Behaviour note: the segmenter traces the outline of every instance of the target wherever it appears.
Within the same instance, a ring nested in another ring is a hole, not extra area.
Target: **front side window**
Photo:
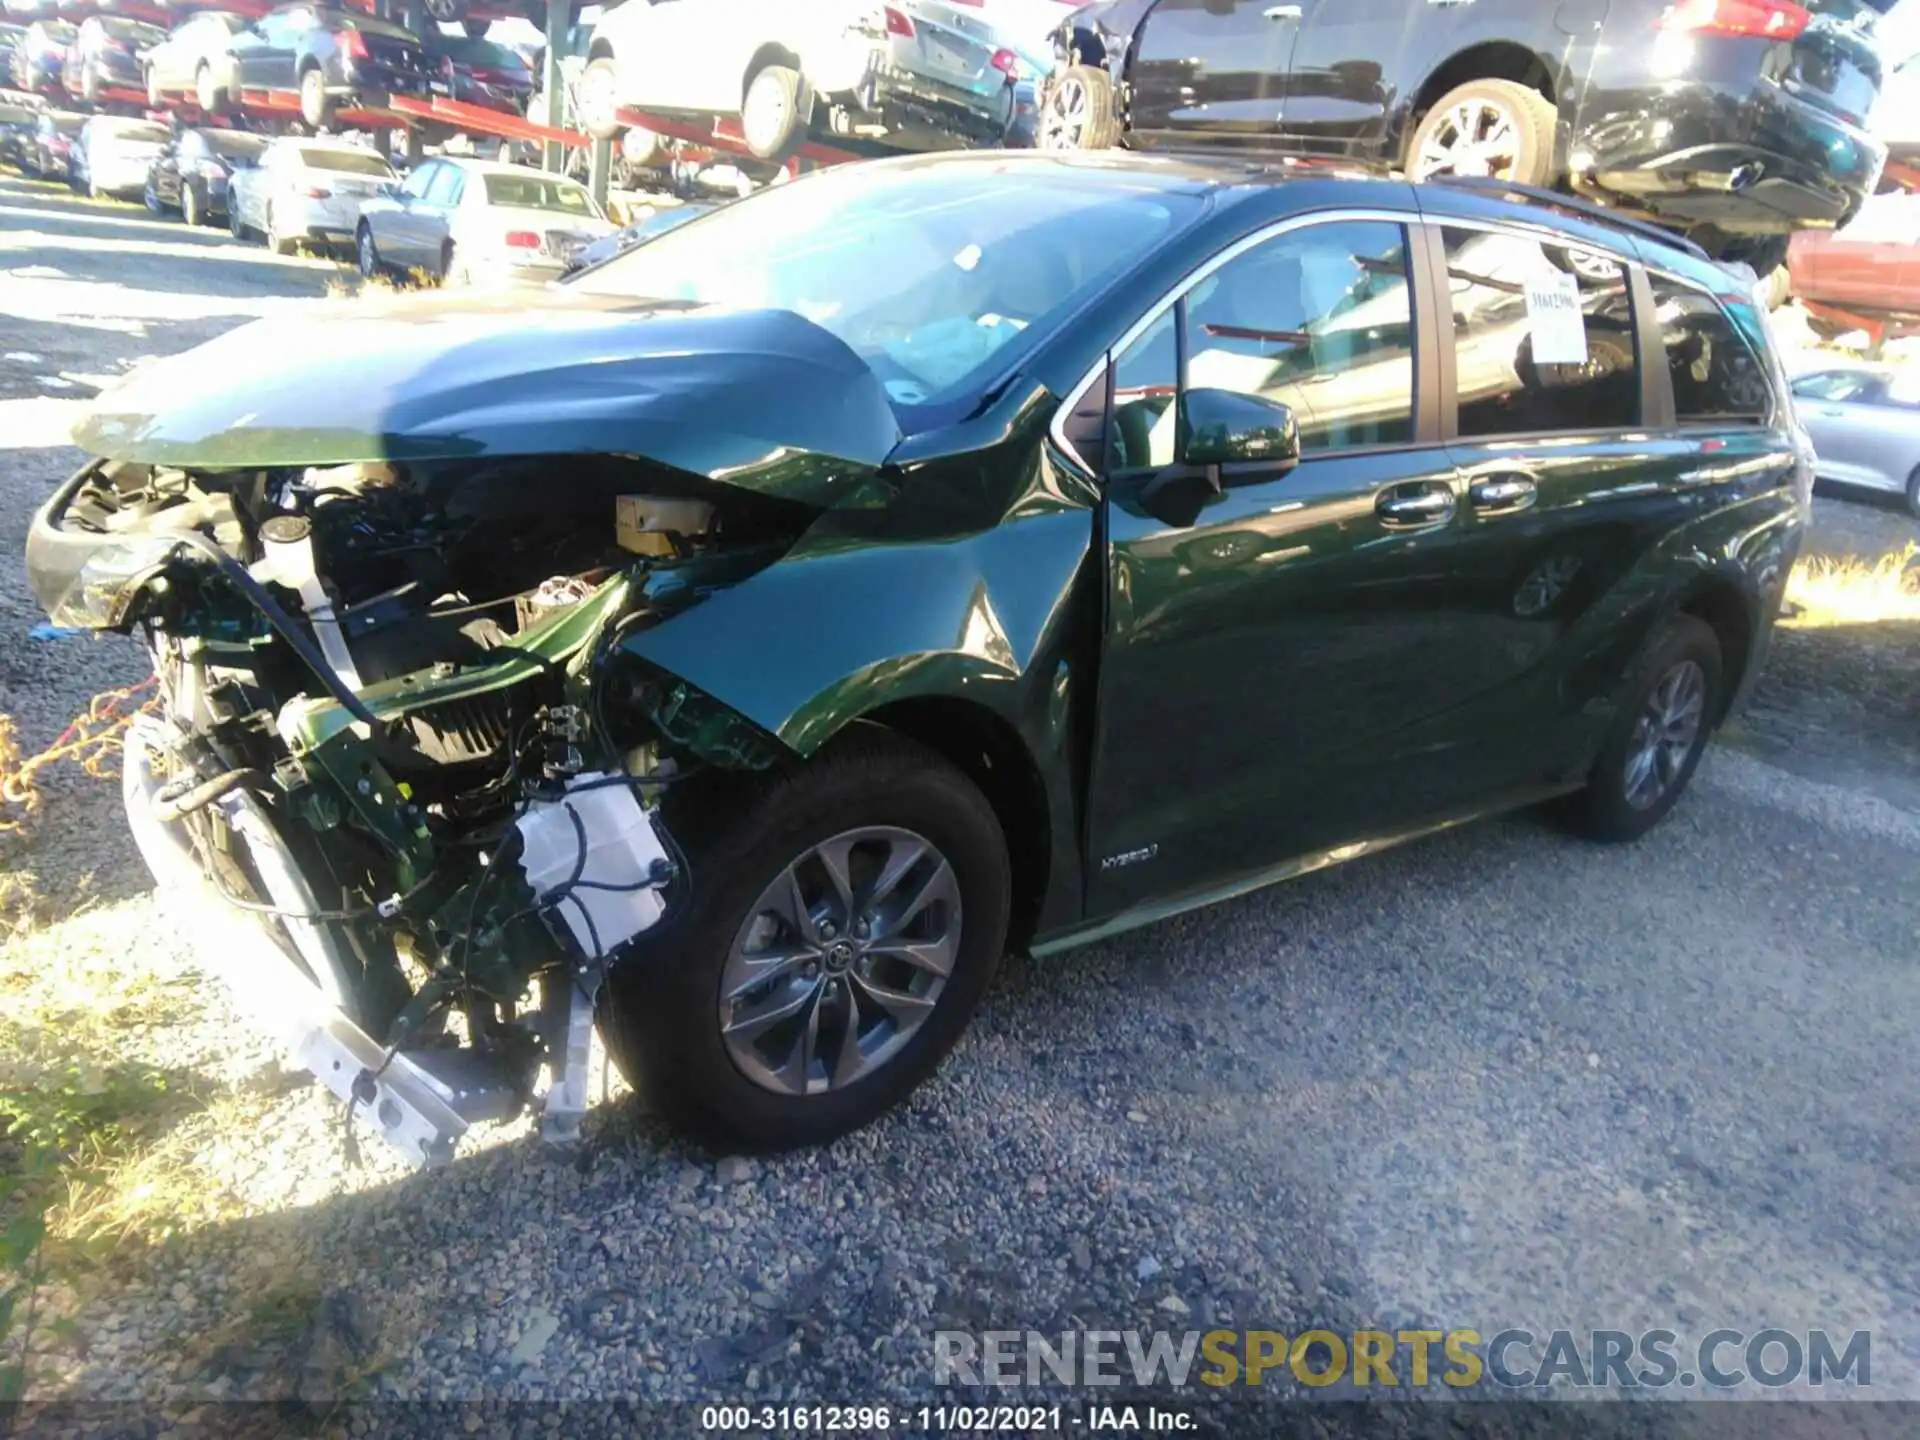
[[[1242,254],[1196,284],[1187,296],[1186,387],[1230,390],[1286,405],[1295,412],[1302,452],[1407,443],[1414,438],[1414,353],[1405,228],[1389,221],[1326,222],[1277,237]]]
[[[450,165],[441,166],[430,186],[425,197],[427,203],[434,206],[449,208],[457,204],[463,189],[463,176],[458,169]]]
[[[401,188],[404,195],[413,199],[424,199],[434,179],[445,167],[435,163],[430,163],[419,168],[409,175]]]
[[[1626,267],[1607,256],[1515,233],[1443,227],[1454,344],[1459,436],[1473,438],[1632,427],[1640,423],[1640,383]]]
[[[1318,224],[1262,242],[1201,279],[1115,360],[1107,464],[1115,469],[1170,465],[1177,459],[1175,398],[1180,389],[1224,389],[1288,406],[1295,415],[1303,454],[1412,442],[1415,430],[1414,345],[1405,228],[1392,222],[1343,221]],[[1187,353],[1183,381],[1177,336],[1183,306]]]
[[[1650,275],[1674,395],[1676,419],[1681,424],[1759,423],[1769,414],[1771,394],[1767,374],[1757,354],[1736,329],[1731,319],[1711,295],[1663,276]]]

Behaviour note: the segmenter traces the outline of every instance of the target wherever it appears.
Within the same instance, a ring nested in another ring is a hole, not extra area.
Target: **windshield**
[[[542,177],[531,173],[525,176],[490,174],[485,176],[486,199],[490,205],[557,212],[582,217],[597,217],[598,212],[586,190],[570,182]]]
[[[591,293],[792,311],[834,333],[874,369],[899,410],[950,404],[1014,358],[1091,288],[1116,275],[1199,213],[1202,193],[1164,173],[984,157],[843,167],[767,190],[669,231],[582,277],[578,285]]]
[[[376,154],[313,148],[302,148],[301,159],[307,168],[343,173],[391,178],[393,173],[387,163]]]
[[[139,121],[121,121],[102,125],[103,132],[110,137],[129,141],[163,143],[171,137],[167,127],[155,123]]]

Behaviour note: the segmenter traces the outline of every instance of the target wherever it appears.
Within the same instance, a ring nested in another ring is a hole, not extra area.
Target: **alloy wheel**
[[[726,1052],[743,1075],[766,1090],[801,1096],[839,1090],[870,1075],[896,1057],[936,1007],[960,950],[962,917],[959,884],[950,863],[931,842],[916,833],[895,827],[867,827],[843,832],[809,849],[767,885],[739,928],[723,969],[718,999],[718,1019]]]
[[[1643,811],[1656,805],[1674,786],[1698,740],[1703,720],[1706,691],[1706,675],[1699,662],[1687,658],[1674,665],[1654,685],[1637,720],[1627,757],[1624,785],[1628,804]]]
[[[582,125],[592,130],[616,125],[619,103],[615,74],[610,64],[592,64],[583,71],[577,90],[578,118]]]
[[[1090,102],[1084,82],[1076,78],[1067,78],[1058,83],[1049,97],[1042,118],[1040,130],[1040,148],[1060,150],[1079,149],[1088,119]]]
[[[359,271],[365,277],[371,279],[379,272],[379,262],[370,227],[363,224],[358,232],[356,250]]]
[[[1503,106],[1485,99],[1468,99],[1450,108],[1439,120],[1421,146],[1412,166],[1412,180],[1423,181],[1437,175],[1511,179],[1520,164],[1522,140],[1518,119]]]
[[[757,152],[771,151],[786,131],[792,108],[785,90],[776,78],[764,71],[749,86],[742,107],[741,128],[748,145]]]

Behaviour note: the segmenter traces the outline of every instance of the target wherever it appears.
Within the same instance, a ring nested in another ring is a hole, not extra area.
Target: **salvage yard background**
[[[49,1208],[46,1241],[11,1264],[44,1271],[33,1314],[32,1394],[85,1400],[293,1396],[928,1400],[936,1328],[1522,1327],[1873,1330],[1873,1394],[1920,1398],[1920,1070],[1912,1063],[1920,1002],[1920,592],[1906,567],[1917,526],[1895,507],[1821,497],[1814,548],[1853,567],[1808,583],[1748,715],[1709,755],[1692,796],[1642,845],[1608,850],[1567,839],[1531,814],[1476,826],[1040,964],[1013,960],[949,1064],[902,1109],[832,1149],[755,1162],[690,1153],[627,1102],[597,1110],[586,1163],[556,1163],[519,1128],[482,1135],[447,1172],[408,1176],[373,1142],[348,1161],[338,1106],[250,1041],[195,967],[185,923],[152,888],[121,821],[116,784],[63,763],[39,774],[40,808],[0,842],[0,1163],[17,1172],[39,1137],[63,1157],[0,1204]],[[22,754],[40,752],[97,693],[139,682],[147,668],[132,642],[47,637],[19,561],[30,512],[80,460],[64,434],[80,402],[129,366],[287,307],[353,303],[334,264],[272,255],[48,186],[0,176],[0,702]],[[1647,1428],[1646,1407],[1626,1407],[1594,1425]]]

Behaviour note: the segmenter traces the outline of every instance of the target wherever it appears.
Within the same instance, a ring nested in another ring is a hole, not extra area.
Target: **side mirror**
[[[1291,407],[1256,396],[1227,390],[1202,388],[1186,391],[1181,397],[1181,433],[1185,437],[1182,458],[1189,465],[1204,466],[1251,462],[1292,466],[1301,459],[1297,421]]]

